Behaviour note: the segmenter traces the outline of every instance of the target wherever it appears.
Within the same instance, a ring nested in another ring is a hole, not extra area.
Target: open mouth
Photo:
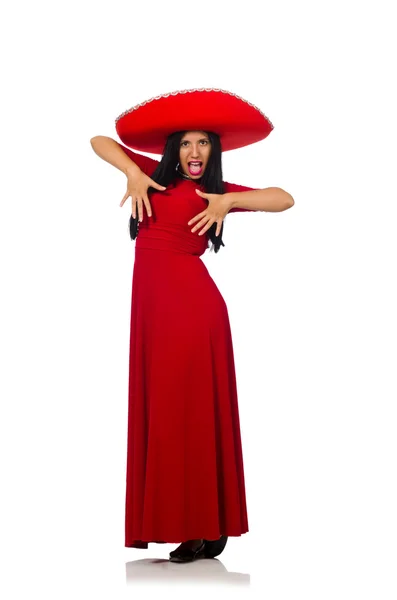
[[[200,161],[192,161],[188,163],[188,165],[189,171],[191,175],[199,175],[202,171],[203,167],[203,163]]]

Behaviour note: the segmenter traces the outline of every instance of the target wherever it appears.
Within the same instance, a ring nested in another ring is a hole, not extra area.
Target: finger
[[[212,225],[214,221],[212,220],[210,220],[204,228],[200,231],[198,235],[202,235],[208,231]]]
[[[145,205],[146,207],[147,213],[149,217],[152,216],[152,212],[150,202],[147,196],[147,194],[144,198]]]
[[[143,211],[142,198],[140,197],[138,197],[138,207],[139,221],[142,222],[143,218]]]
[[[205,224],[208,220],[208,215],[205,215],[201,220],[201,221],[196,224],[191,231],[192,232],[194,232]]]
[[[132,215],[135,220],[136,218],[136,198],[132,198]]]
[[[217,223],[216,234],[217,237],[218,235],[219,237],[220,233],[222,226],[222,221],[221,221]]]
[[[120,204],[120,206],[124,206],[123,205],[128,197],[130,196],[130,193],[127,191],[122,200]]]
[[[154,188],[162,191],[168,188],[165,187],[167,186],[163,186],[157,183],[153,180],[151,180],[152,182],[152,187],[154,187]]]
[[[189,221],[188,224],[189,225],[193,224],[194,222],[201,218],[206,214],[202,212],[201,212]]]

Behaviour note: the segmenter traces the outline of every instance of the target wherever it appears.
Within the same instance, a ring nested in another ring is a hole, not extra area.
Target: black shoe
[[[172,562],[191,562],[199,558],[205,558],[205,541],[203,541],[201,545],[195,550],[189,549],[179,550],[177,549],[169,553],[170,558],[168,559]]]
[[[204,540],[205,544],[204,554],[206,558],[213,558],[220,555],[224,549],[228,540],[228,536],[223,535],[217,540]]]

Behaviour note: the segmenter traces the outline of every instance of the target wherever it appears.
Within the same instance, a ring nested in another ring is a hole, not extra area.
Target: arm
[[[263,189],[256,189],[245,186],[224,182],[225,190],[224,192],[228,199],[232,207],[229,212],[257,211],[280,212],[292,207],[294,204],[294,200],[290,194],[278,187],[271,187]]]
[[[90,141],[94,152],[104,160],[126,174],[130,172],[134,173],[138,169],[144,172],[146,175],[151,176],[159,163],[158,161],[135,152],[123,146],[116,141],[109,137],[103,136],[94,136]]]

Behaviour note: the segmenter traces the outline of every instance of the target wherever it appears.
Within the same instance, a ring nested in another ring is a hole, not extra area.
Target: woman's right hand
[[[139,221],[143,221],[143,206],[142,202],[144,202],[149,217],[152,216],[152,212],[147,192],[148,188],[152,187],[160,191],[166,190],[166,187],[158,184],[152,179],[139,169],[129,172],[127,176],[127,190],[120,204],[121,208],[129,196],[132,198],[132,215],[135,220],[136,216],[136,208],[138,205],[138,211]]]

